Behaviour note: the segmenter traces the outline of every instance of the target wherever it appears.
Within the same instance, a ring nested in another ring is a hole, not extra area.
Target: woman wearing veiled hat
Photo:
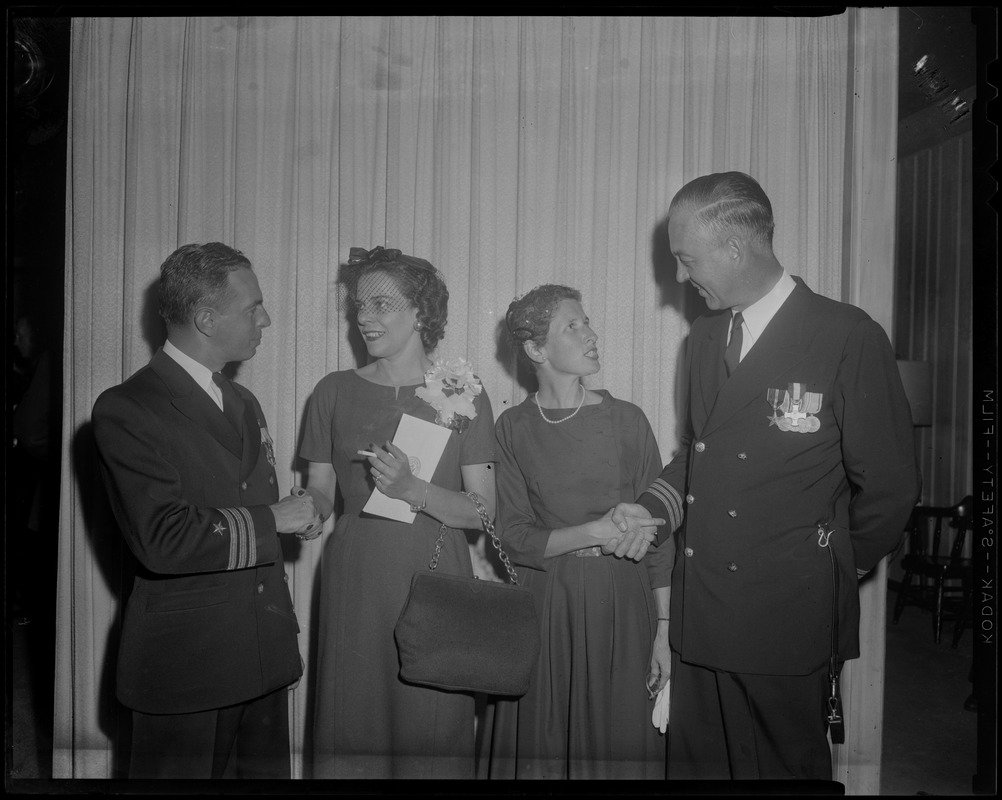
[[[399,664],[393,631],[415,572],[428,567],[442,523],[448,526],[437,568],[440,573],[473,576],[472,561],[464,529],[483,528],[477,508],[465,492],[476,492],[492,518],[495,510],[493,412],[487,395],[466,361],[433,362],[431,355],[443,335],[447,317],[448,290],[440,273],[428,261],[378,246],[370,252],[354,247],[339,276],[349,318],[357,325],[368,353],[368,363],[359,368],[333,372],[319,382],[310,401],[300,456],[309,462],[308,484],[342,500],[342,510],[323,548],[313,754],[313,778],[474,778],[474,697],[407,684],[398,678]],[[454,429],[430,482],[411,473],[408,455],[391,443],[403,413]],[[416,514],[412,524],[361,513],[374,491],[408,503]],[[443,377],[463,391],[442,393]]]

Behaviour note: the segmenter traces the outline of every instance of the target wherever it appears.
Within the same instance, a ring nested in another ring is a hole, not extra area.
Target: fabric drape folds
[[[577,287],[600,338],[603,370],[589,382],[644,408],[667,459],[675,452],[679,433],[678,360],[690,321],[704,309],[700,297],[677,284],[663,219],[673,192],[699,174],[735,169],[755,174],[775,204],[778,259],[817,291],[837,298],[842,287],[845,183],[851,122],[848,77],[854,70],[849,13],[806,17],[106,17],[73,19],[67,204],[65,386],[54,768],[56,778],[112,778],[126,775],[127,718],[113,696],[116,638],[132,567],[106,506],[89,435],[89,413],[98,394],[143,366],[164,338],[154,304],[159,265],[180,243],[220,241],[242,250],[254,264],[272,323],[255,358],[239,367],[236,379],[256,393],[271,424],[283,493],[300,480],[297,449],[309,393],[325,373],[356,366],[363,351],[339,312],[335,278],[351,247],[389,246],[429,260],[444,273],[450,292],[449,322],[439,354],[471,359],[499,413],[526,395],[498,335],[509,301],[539,283],[558,282]],[[290,695],[294,777],[308,777],[321,542],[284,543],[307,675]],[[856,79],[881,85],[897,75],[871,74]],[[873,25],[894,25],[894,16],[876,15]]]

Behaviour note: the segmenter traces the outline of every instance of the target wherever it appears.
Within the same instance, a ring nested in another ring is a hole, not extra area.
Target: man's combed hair
[[[204,244],[186,244],[174,251],[161,265],[159,292],[159,313],[168,326],[184,325],[191,321],[196,310],[201,307],[219,308],[225,305],[229,292],[228,277],[230,272],[243,268],[251,268],[251,262],[241,252],[221,243],[212,242]]]
[[[775,225],[771,203],[759,184],[754,178],[739,172],[726,172],[703,176],[688,183],[677,193],[670,206],[669,217],[679,209],[693,210],[694,219],[711,239],[720,241],[735,230],[743,231],[752,241],[771,249]]]
[[[578,290],[562,285],[546,284],[537,287],[511,302],[505,317],[507,330],[513,348],[526,363],[534,368],[535,364],[526,354],[524,345],[530,341],[539,346],[543,346],[546,342],[553,313],[560,302],[567,299],[581,302],[581,294]]]

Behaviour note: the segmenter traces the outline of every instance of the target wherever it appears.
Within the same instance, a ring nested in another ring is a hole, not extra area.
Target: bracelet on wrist
[[[417,513],[422,511],[426,508],[428,495],[429,482],[425,481],[425,487],[424,496],[422,501],[420,505],[410,504],[410,511],[413,513]]]
[[[668,617],[659,617],[658,616],[657,621],[670,621],[670,618]]]

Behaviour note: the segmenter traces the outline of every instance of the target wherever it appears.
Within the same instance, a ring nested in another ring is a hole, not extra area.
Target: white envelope
[[[411,472],[420,479],[430,482],[449,438],[453,430],[404,413],[392,441],[399,448],[409,456]],[[413,522],[416,514],[410,510],[410,505],[405,501],[388,497],[375,488],[363,508],[364,512],[407,523]]]

